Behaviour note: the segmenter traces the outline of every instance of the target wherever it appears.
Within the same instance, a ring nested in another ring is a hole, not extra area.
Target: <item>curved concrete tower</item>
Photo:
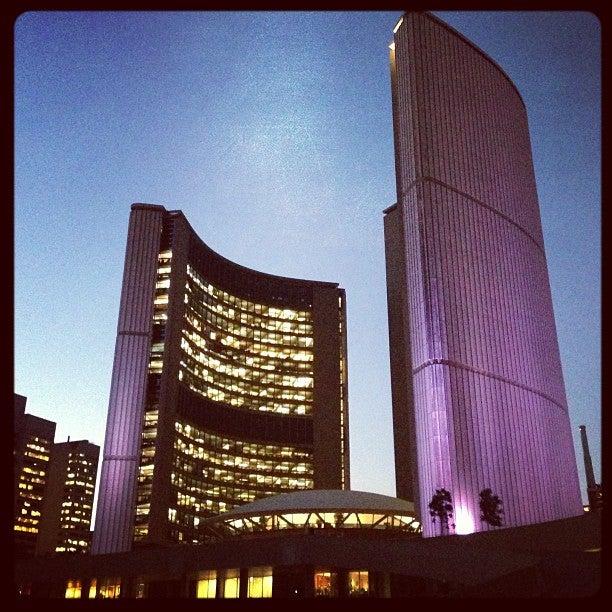
[[[515,86],[497,64],[456,31],[429,14],[407,13],[396,27],[391,48],[391,63],[397,191],[398,203],[386,210],[385,225],[397,490],[398,496],[411,498],[420,505],[424,536],[438,535],[439,525],[429,518],[428,504],[437,488],[446,488],[452,494],[456,534],[487,529],[480,519],[479,492],[488,487],[503,500],[504,526],[522,525],[582,514],[582,506],[552,305],[525,105]]]
[[[98,554],[127,551],[136,546],[206,542],[205,519],[256,499],[302,489],[350,489],[345,291],[335,283],[281,277],[247,268],[218,255],[200,239],[181,211],[166,210],[163,206],[139,203],[132,206],[128,236],[100,486],[92,552]]]

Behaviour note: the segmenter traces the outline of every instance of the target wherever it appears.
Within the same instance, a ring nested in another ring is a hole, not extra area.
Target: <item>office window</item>
[[[119,598],[120,594],[121,584],[120,578],[107,578],[102,580],[99,589],[99,598]]]
[[[369,591],[369,582],[368,571],[352,571],[348,573],[348,591],[350,596],[360,596],[367,595]]]
[[[314,584],[315,596],[322,597],[338,597],[337,582],[337,573],[323,570],[315,571],[314,578]]]
[[[81,582],[77,580],[71,580],[67,582],[65,594],[65,598],[81,598]]]
[[[198,577],[196,595],[197,598],[216,598],[216,586],[217,584],[216,571],[214,570],[199,572]]]
[[[256,567],[249,569],[248,578],[248,598],[267,598],[272,597],[272,567]]]
[[[230,569],[225,571],[223,582],[223,598],[238,598],[240,593],[240,569]]]

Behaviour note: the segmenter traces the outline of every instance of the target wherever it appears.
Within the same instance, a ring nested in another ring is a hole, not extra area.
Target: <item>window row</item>
[[[396,529],[413,533],[417,533],[421,530],[419,521],[415,517],[410,515],[355,512],[342,510],[335,512],[321,512],[285,513],[256,515],[232,519],[228,518],[224,519],[221,524],[232,534],[243,532],[314,528],[338,528],[343,529],[350,528],[385,529]]]
[[[195,598],[238,598],[240,594],[240,569],[227,569],[219,572],[212,570],[200,572],[195,583]],[[272,598],[272,582],[273,576],[272,567],[261,567],[249,568],[247,575],[247,588],[246,597],[251,598]]]
[[[184,380],[189,389],[210,400],[234,406],[267,412],[274,412],[280,414],[290,414],[309,415],[312,409],[311,404],[304,402],[304,393],[296,394],[285,393],[285,397],[269,397],[265,394],[258,397],[248,397],[241,395],[233,395],[207,384],[185,368],[179,371],[179,380]]]
[[[247,408],[253,410],[274,412],[282,414],[310,414],[313,395],[311,389],[302,389],[294,391],[283,388],[271,387],[260,389],[258,395],[247,395],[248,383],[230,383],[226,376],[220,383],[218,379],[221,375],[204,374],[202,370],[195,365],[190,364],[188,357],[186,361],[182,361],[178,376],[180,381],[184,381],[191,390],[208,399],[233,406]],[[224,382],[227,386],[223,387]]]
[[[282,372],[255,370],[233,365],[210,356],[206,353],[193,348],[183,337],[180,345],[187,357],[192,370],[207,380],[216,381],[218,385],[223,386],[233,385],[237,388],[257,395],[257,391],[263,388],[267,389],[271,386],[280,387],[287,391],[313,387],[313,376],[308,372],[300,372],[293,374],[287,374]]]
[[[312,451],[292,446],[261,444],[219,435],[199,428],[186,422],[175,421],[175,430],[189,442],[202,446],[207,450],[226,452],[230,454],[266,458],[277,460],[281,458],[291,458],[296,461],[312,461]]]
[[[305,465],[294,466],[290,472],[277,470],[273,473],[264,474],[251,473],[244,471],[238,471],[234,469],[202,468],[200,463],[185,461],[180,455],[175,458],[174,465],[177,471],[185,477],[193,476],[209,484],[228,485],[237,488],[251,487],[260,488],[279,488],[294,487],[305,488],[308,483],[312,483],[312,471]]]
[[[310,475],[312,471],[312,463],[303,460],[298,462],[292,458],[288,459],[278,456],[267,460],[256,456],[235,455],[207,449],[192,443],[186,443],[182,438],[176,437],[174,445],[175,450],[184,455],[186,460],[193,462],[193,469],[204,472],[210,466],[223,466],[227,468],[235,468],[272,475],[274,473],[293,473]]]
[[[188,319],[189,324],[183,331],[182,338],[189,342],[194,352],[203,352],[212,359],[219,360],[219,364],[233,365],[256,371],[284,370],[288,372],[297,371],[312,371],[312,362],[314,358],[312,350],[303,348],[298,349],[287,347],[282,348],[270,347],[255,343],[251,346],[249,351],[239,351],[229,350],[218,341],[218,334],[208,329],[201,329],[197,330],[193,324],[194,319]]]
[[[255,312],[264,316],[286,320],[293,320],[308,321],[312,318],[310,312],[306,311],[287,308],[278,308],[239,298],[220,289],[205,281],[191,265],[187,264],[187,274],[196,284],[200,289],[219,300],[225,302],[228,306],[237,308],[247,312]]]
[[[91,599],[96,598],[105,598],[114,599],[120,597],[121,589],[121,578],[101,578],[99,586],[96,578],[92,579],[89,583],[87,597]],[[66,586],[65,598],[83,598],[82,592],[83,588],[82,584],[80,580],[69,580]]]
[[[312,335],[313,328],[311,323],[295,320],[286,320],[274,318],[263,317],[253,313],[236,310],[215,299],[188,282],[185,287],[186,291],[184,299],[192,308],[196,309],[200,318],[206,317],[210,314],[217,315],[216,319],[222,327],[229,324],[229,329],[239,328],[245,330],[237,333],[245,334],[250,329],[277,331],[303,335]]]
[[[259,566],[244,569],[232,568],[217,570],[206,570],[194,573],[189,581],[190,596],[200,599],[211,599],[215,598],[234,599],[242,597],[253,598],[269,598],[273,597],[274,571],[271,566]],[[67,580],[64,595],[65,599],[84,598],[104,598],[115,599],[121,596],[122,579],[117,577],[94,579],[85,582],[78,579]],[[340,574],[336,571],[324,568],[315,570],[311,575],[313,592],[316,597],[339,597]],[[346,582],[344,589],[349,596],[367,596],[370,591],[369,571],[365,570],[351,570],[340,573]],[[147,583],[142,578],[136,581],[134,597],[143,598],[147,591]]]
[[[140,460],[137,484],[137,503],[134,534],[134,540],[142,539],[148,533],[148,518],[152,488],[157,431],[158,419],[158,409],[150,409],[145,412],[143,429],[141,436],[141,443]]]
[[[217,316],[208,312],[200,313],[190,305],[186,307],[185,318],[196,330],[208,329],[212,331],[223,345],[246,351],[255,343],[262,343],[261,350],[270,349],[276,349],[284,347],[313,347],[313,335],[304,335],[286,334],[254,328],[245,328],[232,324]]]
[[[256,342],[250,339],[241,340],[230,336],[225,332],[204,323],[189,311],[185,314],[185,319],[190,326],[194,344],[201,348],[205,346],[209,352],[217,352],[222,359],[228,355],[239,359],[241,355],[254,359],[265,357],[256,367],[265,368],[265,364],[269,363],[271,359],[281,360],[279,366],[288,360],[299,361],[313,361],[311,337],[293,337],[286,345]],[[300,346],[296,348],[298,342]]]
[[[181,499],[195,511],[210,514],[210,510],[216,510],[216,513],[224,512],[234,507],[257,499],[290,491],[312,488],[313,482],[311,478],[276,478],[270,487],[248,488],[249,483],[244,483],[243,488],[238,487],[239,482],[230,482],[229,486],[203,480],[194,476],[189,476],[173,471],[171,475],[171,482],[176,493],[184,495]],[[219,502],[218,509],[213,505],[214,501]]]

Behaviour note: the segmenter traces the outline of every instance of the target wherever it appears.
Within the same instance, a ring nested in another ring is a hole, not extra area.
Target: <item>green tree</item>
[[[453,515],[453,508],[451,495],[449,491],[443,488],[441,489],[437,489],[428,506],[433,523],[439,522],[440,528],[440,535],[449,534],[449,520]],[[452,523],[450,526],[455,527]]]
[[[502,502],[499,496],[495,495],[489,487],[481,491],[479,503],[481,514],[480,519],[492,526],[497,527],[501,526],[503,522],[501,516],[503,513]]]

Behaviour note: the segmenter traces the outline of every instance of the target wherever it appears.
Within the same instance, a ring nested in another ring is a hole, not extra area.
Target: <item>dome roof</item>
[[[312,511],[328,512],[333,511],[352,511],[391,514],[409,514],[414,515],[415,508],[412,502],[393,497],[375,493],[350,490],[309,489],[267,497],[235,508],[221,515],[224,520],[235,517],[250,515]]]

